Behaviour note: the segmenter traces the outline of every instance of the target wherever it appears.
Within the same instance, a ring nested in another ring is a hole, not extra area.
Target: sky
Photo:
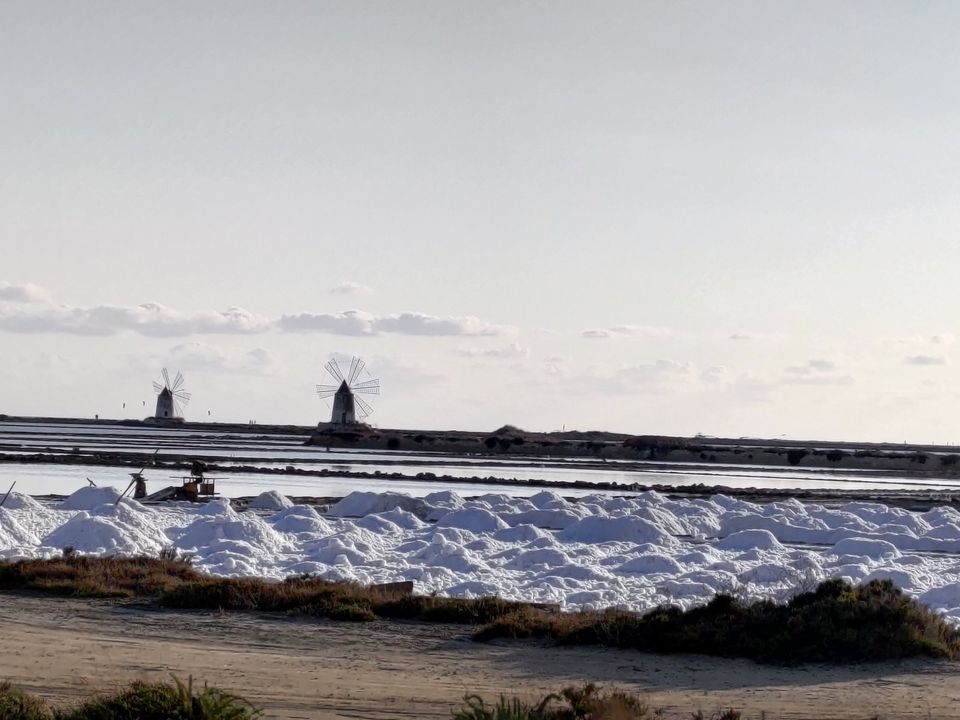
[[[600,429],[637,433],[954,443],[959,440],[957,350],[960,117],[958,4],[946,2],[420,2],[51,2],[0,2],[0,414],[143,418],[156,402],[151,385],[164,366],[183,373],[191,396],[187,419],[309,424],[328,418],[330,405],[313,393],[329,357],[362,356],[384,388],[368,421],[381,427],[491,430],[507,422],[529,430]]]

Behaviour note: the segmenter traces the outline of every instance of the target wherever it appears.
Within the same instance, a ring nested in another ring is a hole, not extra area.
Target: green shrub
[[[245,720],[261,716],[260,712],[243,699],[215,688],[204,687],[202,691],[195,691],[191,677],[186,684],[174,677],[173,683],[153,683],[135,682],[126,690],[116,695],[90,701],[75,710],[58,715],[59,720]]]
[[[34,697],[12,687],[9,682],[2,682],[0,686],[0,720],[52,720],[53,713],[43,700]]]
[[[905,594],[888,580],[877,580],[855,587],[836,579],[823,582],[815,591],[799,595],[784,605],[765,600],[746,605],[731,597],[719,594],[708,604],[685,611],[674,608],[659,608],[645,614],[614,610],[550,615],[526,608],[497,620],[476,632],[474,638],[481,641],[497,638],[549,638],[562,645],[601,645],[663,653],[696,653],[728,657],[746,657],[756,661],[777,663],[875,661],[920,656],[960,658],[960,632],[945,623],[941,617]]]

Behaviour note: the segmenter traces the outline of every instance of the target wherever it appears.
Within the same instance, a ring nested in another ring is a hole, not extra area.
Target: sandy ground
[[[138,679],[167,679],[171,673],[194,677],[243,694],[273,718],[350,718],[373,720],[392,718],[448,718],[465,692],[478,692],[493,699],[502,691],[533,697],[569,683],[591,680],[644,692],[652,706],[665,708],[667,717],[690,717],[691,711],[733,706],[743,710],[745,718],[882,718],[960,718],[960,663],[918,662],[851,667],[769,668],[746,662],[690,656],[656,656],[599,649],[556,648],[519,643],[475,644],[460,627],[399,623],[353,624],[295,620],[250,614],[180,613],[103,602],[2,595],[0,599],[0,677],[55,701],[67,702]]]

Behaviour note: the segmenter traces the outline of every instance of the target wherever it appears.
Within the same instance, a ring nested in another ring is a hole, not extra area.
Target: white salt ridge
[[[747,597],[785,599],[800,587],[832,576],[857,582],[887,578],[960,624],[960,513],[945,507],[918,514],[874,503],[850,503],[833,508],[791,500],[762,505],[720,495],[707,499],[670,499],[654,491],[627,497],[590,496],[573,503],[547,490],[523,499],[493,494],[469,501],[448,490],[417,499],[398,493],[351,493],[322,516],[317,510],[268,493],[257,499],[273,514],[235,511],[225,499],[202,505],[145,506],[127,499],[116,505],[116,488],[81,488],[56,508],[47,508],[26,497],[11,495],[12,506],[0,508],[0,557],[41,557],[59,554],[65,546],[98,555],[154,554],[171,545],[194,556],[199,569],[216,575],[278,578],[303,573],[367,583],[414,580],[419,591],[466,597],[495,593],[505,597],[558,604],[567,609],[619,606],[641,610],[667,603],[689,608],[719,592],[736,590]]]

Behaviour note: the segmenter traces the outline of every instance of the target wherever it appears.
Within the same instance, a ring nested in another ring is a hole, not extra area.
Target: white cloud
[[[376,334],[374,327],[376,318],[369,313],[357,310],[351,310],[334,314],[326,313],[303,313],[296,315],[282,315],[277,323],[279,329],[284,332],[291,333],[306,333],[315,332],[338,335],[366,336]]]
[[[916,366],[943,366],[948,364],[948,360],[945,356],[939,355],[934,355],[918,354],[905,358],[905,364]]]
[[[514,359],[523,358],[529,356],[530,350],[517,343],[512,343],[506,347],[489,349],[469,348],[459,349],[456,353],[462,357],[475,358],[506,359]]]
[[[806,364],[787,367],[786,372],[796,375],[811,375],[821,373],[828,373],[836,371],[838,367],[834,361],[823,359],[811,359]]]
[[[373,322],[376,331],[409,335],[440,336],[494,336],[504,334],[509,330],[507,328],[496,326],[473,316],[455,317],[442,317],[413,312],[407,312],[379,317]]]
[[[8,302],[29,304],[32,303],[44,303],[50,301],[50,295],[44,288],[30,283],[22,284],[13,284],[6,282],[0,282],[0,302]]]
[[[330,293],[335,295],[362,296],[374,294],[374,290],[368,286],[357,282],[349,281],[343,281],[331,289]]]
[[[0,330],[17,333],[59,333],[79,335],[107,336],[127,331],[149,336],[167,337],[197,334],[250,334],[262,332],[269,328],[269,321],[240,308],[233,307],[221,312],[184,313],[157,303],[149,303],[133,307],[104,305],[83,308],[60,305],[26,306],[0,306]]]
[[[196,342],[190,342],[174,346],[167,354],[164,363],[185,372],[209,372],[266,375],[273,373],[276,363],[270,352],[262,348],[256,348],[240,353],[231,353],[215,346]]]
[[[606,339],[622,337],[645,337],[664,336],[673,334],[672,329],[658,326],[621,324],[606,329],[600,328],[589,329],[582,332],[581,337],[588,339]]]
[[[157,303],[147,303],[136,306],[104,305],[81,307],[38,302],[46,294],[34,286],[2,284],[0,306],[0,331],[23,334],[51,333],[91,336],[109,336],[127,332],[156,337],[178,337],[219,334],[246,335],[277,331],[287,333],[323,333],[335,335],[358,336],[393,334],[416,336],[497,336],[513,333],[513,328],[496,325],[473,316],[440,316],[416,312],[376,315],[360,310],[351,310],[335,313],[311,313],[285,314],[278,317],[261,316],[239,307],[231,307],[224,311],[185,312]]]

